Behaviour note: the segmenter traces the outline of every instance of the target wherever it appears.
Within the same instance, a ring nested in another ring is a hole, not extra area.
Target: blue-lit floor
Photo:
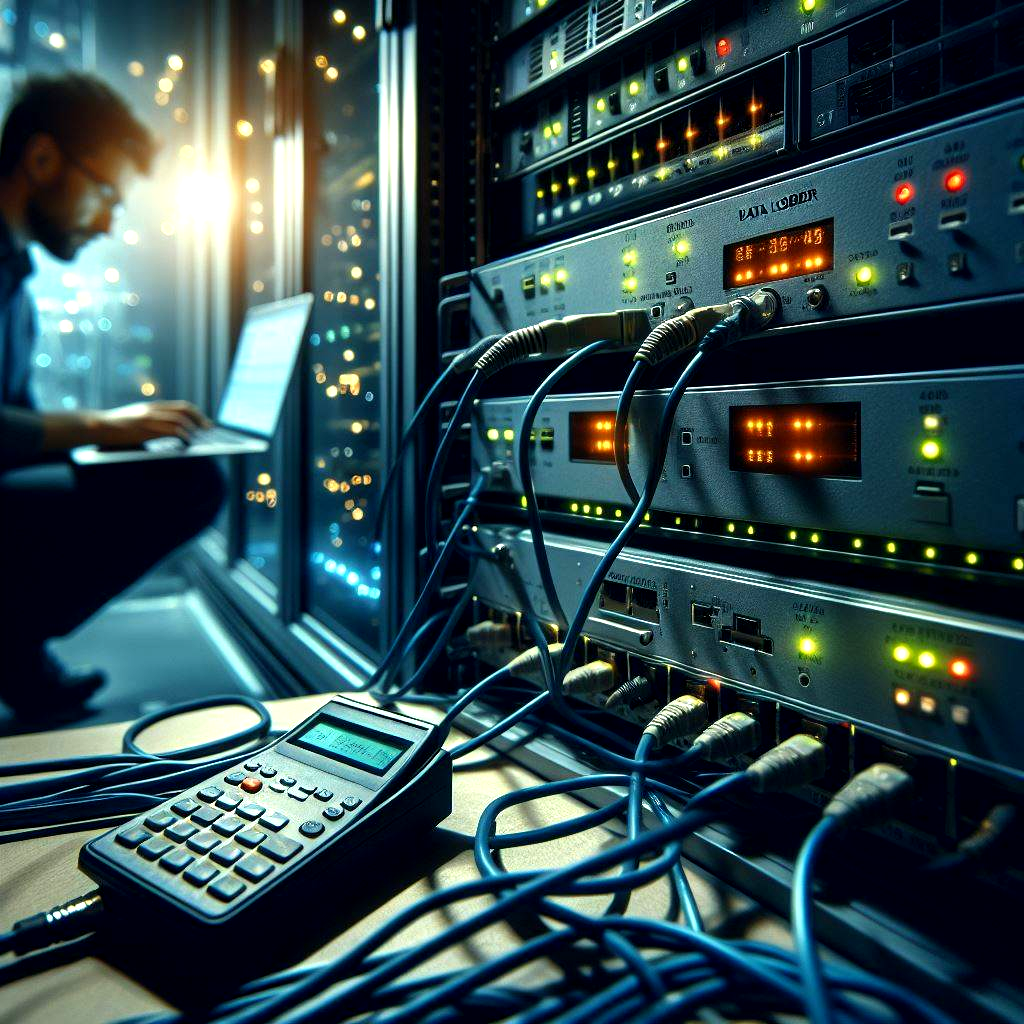
[[[96,666],[107,672],[107,684],[92,698],[80,716],[70,716],[54,722],[20,721],[0,703],[0,736],[63,726],[71,727],[117,721],[129,721],[168,704],[219,693],[244,693],[261,698],[268,693],[243,653],[227,635],[199,593],[186,587],[174,576],[161,572],[117,600],[76,632],[54,644],[54,650],[69,667]]]

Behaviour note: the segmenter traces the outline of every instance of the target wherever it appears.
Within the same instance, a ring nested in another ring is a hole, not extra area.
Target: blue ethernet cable
[[[633,365],[617,401],[615,424],[613,438],[613,448],[617,470],[623,486],[630,500],[635,506],[639,500],[639,494],[630,474],[628,464],[628,415],[639,384],[649,365],[645,362],[637,361]]]

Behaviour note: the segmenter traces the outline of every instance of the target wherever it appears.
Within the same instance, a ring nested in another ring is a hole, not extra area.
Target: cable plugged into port
[[[827,765],[827,755],[825,745],[810,735],[798,734],[790,737],[764,754],[748,767],[745,774],[755,791],[760,793],[779,792],[812,782],[824,775]]]
[[[669,742],[689,737],[700,731],[706,725],[708,712],[706,703],[698,698],[687,694],[673,700],[658,712],[644,729],[644,735],[653,736],[655,750]]]
[[[606,699],[605,704],[606,709],[611,710],[622,705],[631,709],[635,709],[653,701],[655,697],[655,690],[653,681],[647,675],[636,675],[613,691]]]
[[[494,651],[513,646],[512,626],[508,623],[501,623],[485,620],[469,627],[465,633],[465,639],[474,650],[481,651]]]
[[[728,761],[740,755],[757,749],[760,743],[760,728],[758,722],[752,717],[742,712],[733,712],[712,723],[693,740],[693,748],[699,748],[701,756],[707,760],[720,761]]]
[[[538,682],[543,681],[543,672],[540,651],[539,647],[533,647],[514,658],[508,665],[507,668],[511,676],[529,681]],[[561,656],[564,644],[558,643],[548,644],[548,650],[552,661],[556,662]]]
[[[570,670],[565,676],[563,682],[563,692],[568,695],[577,696],[593,695],[605,692],[614,686],[616,677],[616,668],[610,661],[596,660]]]

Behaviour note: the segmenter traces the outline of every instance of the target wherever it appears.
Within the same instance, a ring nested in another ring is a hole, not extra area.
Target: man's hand
[[[65,451],[80,445],[95,444],[105,447],[136,447],[153,438],[175,436],[187,442],[197,428],[211,426],[210,422],[193,404],[183,401],[159,401],[146,403],[137,403],[110,410],[44,414],[43,451]]]

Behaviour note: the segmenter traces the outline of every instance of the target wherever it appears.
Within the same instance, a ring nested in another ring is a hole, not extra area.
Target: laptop
[[[93,445],[74,448],[70,454],[74,462],[81,465],[97,465],[158,459],[215,456],[265,452],[276,430],[312,308],[313,296],[307,293],[292,298],[252,307],[246,313],[237,349],[213,428],[197,429],[187,443],[176,437],[155,438],[136,448],[103,448]]]

